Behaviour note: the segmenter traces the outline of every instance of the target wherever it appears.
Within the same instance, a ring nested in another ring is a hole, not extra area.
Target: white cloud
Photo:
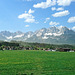
[[[68,6],[72,3],[71,2],[75,1],[75,0],[57,0],[58,5],[61,6]]]
[[[29,27],[29,25],[25,25],[25,27]]]
[[[56,0],[46,0],[46,2],[44,2],[38,3],[33,5],[34,8],[48,8],[48,7],[56,5]]]
[[[71,28],[73,29],[71,30],[75,30],[75,26]]]
[[[48,24],[51,25],[59,25],[59,23],[58,22],[54,22],[52,21]]]
[[[75,15],[74,17],[70,17],[68,20],[68,23],[72,23],[75,22]]]
[[[52,11],[56,10],[56,7],[52,7],[51,9]]]
[[[60,17],[65,16],[70,14],[68,10],[65,10],[65,11],[54,13],[56,14],[52,14],[53,17]]]
[[[68,6],[72,3],[70,2],[75,2],[75,0],[46,0],[46,2],[44,2],[38,3],[33,5],[34,8],[44,8],[42,9],[46,8],[56,5],[57,2],[58,6]]]
[[[20,15],[19,14],[18,18],[22,18],[26,19],[30,18],[34,18],[35,17],[31,15],[33,14],[25,13]]]
[[[50,18],[49,17],[45,19],[47,20],[44,21],[45,24]]]
[[[25,19],[25,22],[32,23],[36,22],[35,21],[35,20],[34,16],[30,13],[34,13],[34,11],[30,9],[27,14],[27,11],[24,11],[26,12],[18,16],[18,18],[23,19],[21,18]]]
[[[65,9],[62,7],[58,8],[57,7],[57,11],[60,11]]]
[[[28,13],[30,14],[35,12],[34,11],[34,10],[29,9]]]
[[[35,21],[35,19],[31,18],[29,18],[25,20],[25,22],[32,23],[36,22]]]
[[[59,11],[64,10],[64,8],[62,7],[59,8],[53,7],[51,9],[53,12],[54,10]]]

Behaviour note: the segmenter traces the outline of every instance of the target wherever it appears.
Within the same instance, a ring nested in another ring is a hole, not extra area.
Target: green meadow
[[[0,75],[75,75],[75,52],[57,52],[43,51],[39,51],[33,50],[35,51],[29,50],[31,51],[21,50],[13,50],[9,51],[5,50],[6,51],[0,51]]]

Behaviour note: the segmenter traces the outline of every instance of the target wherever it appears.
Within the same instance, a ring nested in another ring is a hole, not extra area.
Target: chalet
[[[60,48],[59,51],[62,52],[69,52],[71,50],[68,48]]]

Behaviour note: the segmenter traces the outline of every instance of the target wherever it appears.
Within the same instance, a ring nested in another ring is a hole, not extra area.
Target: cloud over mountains
[[[74,23],[75,21],[75,15],[74,17],[70,17],[68,20],[68,23]]]
[[[34,13],[34,10],[29,9],[28,14],[27,11],[24,11],[26,12],[18,16],[19,19],[25,19],[25,22],[32,23],[36,22],[35,21],[35,17],[31,14]]]
[[[24,11],[26,12],[18,16],[19,19],[24,19],[24,22],[27,23],[34,23],[39,24],[37,23],[41,24],[39,23],[48,24],[49,26],[53,25],[54,26],[59,25],[63,25],[59,23],[61,23],[60,18],[61,17],[66,17],[67,20],[63,20],[67,22],[63,22],[67,24],[64,24],[64,25],[68,24],[67,25],[70,23],[74,23],[75,21],[75,16],[71,17],[71,13],[70,15],[71,11],[70,12],[69,7],[68,9],[64,7],[69,6],[70,6],[72,2],[75,2],[75,0],[46,0],[42,1],[44,0],[39,1],[37,0],[38,1],[32,0],[27,0],[25,1],[29,1],[33,2],[31,1],[38,2],[36,4],[32,4],[33,7],[31,8],[36,9],[36,11],[36,13],[33,9],[32,11],[30,7],[29,11]],[[27,24],[26,25],[25,27],[29,27],[31,25]],[[71,26],[73,27],[70,28],[75,29],[75,27]],[[38,15],[38,18],[35,19],[35,17],[37,17]],[[40,12],[42,14],[39,16]],[[36,22],[37,19],[39,22]],[[55,19],[56,16],[57,19]],[[44,18],[45,21],[43,21]],[[43,14],[44,11],[44,16]],[[39,8],[37,9],[35,8]],[[49,13],[48,11],[49,9]]]
[[[54,14],[51,15],[54,17],[60,17],[65,16],[70,14],[71,13],[67,10],[59,12],[58,12]]]

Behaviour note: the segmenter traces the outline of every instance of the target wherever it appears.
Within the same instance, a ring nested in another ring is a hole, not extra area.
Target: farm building
[[[68,52],[72,49],[68,48],[60,48],[60,50],[59,48],[60,52]]]

